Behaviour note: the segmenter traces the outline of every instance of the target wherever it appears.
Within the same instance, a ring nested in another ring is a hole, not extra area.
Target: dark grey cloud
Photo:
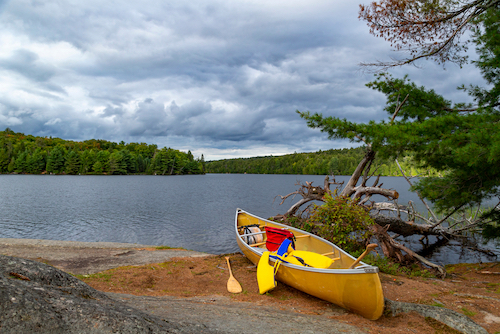
[[[359,122],[386,118],[383,95],[364,86],[374,77],[360,70],[359,63],[387,59],[394,54],[387,43],[370,35],[365,24],[357,20],[357,3],[316,0],[260,1],[165,1],[155,0],[142,3],[127,0],[104,2],[95,0],[57,2],[34,0],[0,1],[0,126],[35,135],[49,135],[76,140],[95,138],[117,141],[141,141],[191,151],[208,159],[225,157],[288,153],[350,146],[349,142],[328,140],[326,135],[308,127],[294,110],[318,112]],[[470,82],[481,83],[480,76],[475,68],[441,70],[433,64],[425,64],[423,69],[398,69],[393,72],[399,77],[407,73],[419,84],[426,85],[451,99],[468,98],[456,86]]]
[[[39,82],[45,82],[52,78],[55,74],[55,69],[49,64],[44,64],[39,62],[39,58],[36,53],[23,49],[19,49],[14,51],[10,57],[5,59],[0,59],[0,67],[4,68],[4,69],[13,71],[22,75],[32,80]]]

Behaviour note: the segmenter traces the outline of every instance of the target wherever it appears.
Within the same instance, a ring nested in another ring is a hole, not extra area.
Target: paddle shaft
[[[366,249],[351,265],[348,269],[353,269],[367,254],[378,246],[377,244],[369,244]]]

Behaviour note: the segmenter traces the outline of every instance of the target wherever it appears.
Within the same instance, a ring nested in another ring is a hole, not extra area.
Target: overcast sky
[[[379,120],[387,117],[383,110],[386,97],[364,86],[374,75],[360,71],[359,63],[390,59],[394,55],[388,43],[369,34],[367,25],[357,19],[358,2],[349,0],[292,0],[204,1],[192,0],[106,1],[0,0],[0,130],[10,127],[14,131],[37,136],[52,136],[70,140],[103,139],[113,141],[140,142],[192,152],[197,157],[204,153],[205,160],[306,152],[352,146],[349,142],[332,141],[318,130],[310,129],[294,110],[318,112],[358,121]],[[481,83],[480,73],[471,65],[461,69],[451,63],[446,70],[433,63],[424,61],[421,68],[408,67],[391,71],[395,77],[408,73],[417,84],[432,88],[454,102],[467,101],[467,96],[455,89],[459,84]]]

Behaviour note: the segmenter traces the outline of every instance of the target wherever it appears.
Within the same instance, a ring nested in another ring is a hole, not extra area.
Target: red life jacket
[[[290,239],[292,243],[292,246],[295,250],[295,243],[294,245],[295,238],[293,233],[286,229],[276,228],[268,226],[265,226],[266,233],[267,237],[266,244],[266,248],[270,251],[276,251],[285,239]]]

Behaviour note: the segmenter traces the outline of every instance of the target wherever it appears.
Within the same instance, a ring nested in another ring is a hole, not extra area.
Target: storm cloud
[[[364,86],[374,76],[361,71],[358,63],[390,59],[394,54],[387,43],[370,35],[365,23],[357,20],[358,3],[348,1],[216,1],[149,1],[145,3],[134,1],[58,1],[18,0],[0,2],[0,127],[39,136],[53,136],[71,140],[100,139],[130,142],[145,142],[192,152],[196,156],[203,154],[207,160],[233,157],[291,153],[348,147],[349,142],[328,140],[325,134],[307,127],[295,110],[318,112],[360,122],[384,119],[384,96]],[[455,89],[462,83],[482,83],[479,73],[472,65],[460,70],[452,65],[446,70],[432,63],[425,63],[420,67],[393,70],[396,77],[409,72],[411,79],[457,101],[467,101],[467,96]]]

